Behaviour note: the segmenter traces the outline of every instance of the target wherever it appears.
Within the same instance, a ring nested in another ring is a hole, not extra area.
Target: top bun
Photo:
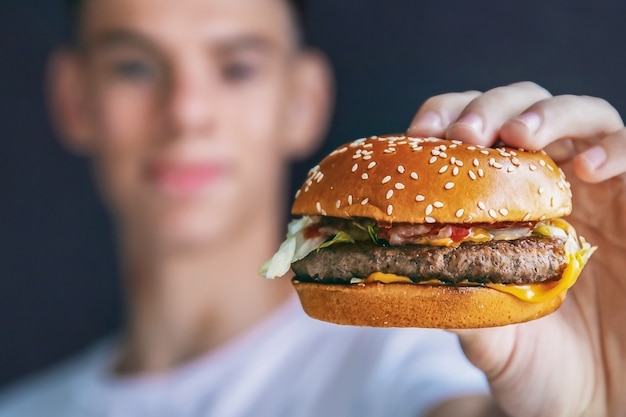
[[[565,216],[571,212],[572,207],[570,186],[559,167],[542,151],[533,152],[503,147],[489,148],[435,138],[420,138],[395,135],[359,139],[337,148],[312,169],[296,196],[292,209],[293,215],[322,215],[348,219],[357,217],[373,219],[382,225],[399,222],[416,223],[490,223],[516,221],[535,221]]]

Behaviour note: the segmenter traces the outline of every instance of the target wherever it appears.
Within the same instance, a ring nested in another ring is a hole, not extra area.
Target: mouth
[[[229,166],[223,163],[209,162],[187,162],[183,163],[179,162],[159,162],[150,165],[147,170],[146,175],[149,182],[168,195],[182,197],[195,195],[205,191],[223,181],[230,171]]]

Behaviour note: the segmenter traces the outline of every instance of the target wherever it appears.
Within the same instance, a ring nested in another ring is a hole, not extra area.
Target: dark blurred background
[[[448,1],[310,0],[307,15],[308,42],[328,52],[336,70],[338,92],[334,119],[325,146],[310,159],[295,167],[293,183],[300,183],[309,165],[340,143],[365,135],[403,131],[421,102],[433,94],[471,89],[482,90],[520,80],[534,80],[554,93],[569,93],[602,96],[626,115],[626,26],[626,2],[615,0],[532,0],[509,2],[452,0]],[[63,151],[56,141],[46,115],[44,85],[46,61],[51,49],[68,36],[62,0],[1,0],[0,5],[0,386],[71,355],[118,327],[123,310],[111,228],[91,183],[86,162]]]

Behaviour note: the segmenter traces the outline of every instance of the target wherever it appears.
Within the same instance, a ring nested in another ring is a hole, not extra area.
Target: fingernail
[[[417,128],[421,128],[442,129],[442,120],[439,114],[433,111],[427,111],[418,117],[415,121],[411,127],[411,129]]]
[[[536,133],[539,128],[541,124],[541,117],[537,113],[533,112],[528,112],[520,115],[515,118],[526,126],[530,133]]]
[[[482,119],[479,115],[472,113],[468,113],[470,114],[465,115],[461,118],[455,122],[455,125],[465,125],[470,127],[478,133],[482,133],[484,124]]]
[[[585,159],[594,170],[599,168],[606,162],[607,158],[606,152],[603,147],[599,146],[594,146],[581,154],[581,157]]]

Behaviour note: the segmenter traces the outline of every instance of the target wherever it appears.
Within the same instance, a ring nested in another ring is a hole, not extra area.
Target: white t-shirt
[[[116,354],[116,344],[112,341],[103,342],[83,355],[42,375],[23,382],[0,397],[0,417],[174,417],[258,417],[395,416],[418,416],[446,397],[487,392],[487,385],[483,375],[469,364],[463,355],[454,336],[440,330],[406,329],[379,329],[332,325],[308,318],[303,312],[297,299],[293,298],[255,328],[224,346],[171,372],[157,376],[117,377],[110,372],[110,366]]]

